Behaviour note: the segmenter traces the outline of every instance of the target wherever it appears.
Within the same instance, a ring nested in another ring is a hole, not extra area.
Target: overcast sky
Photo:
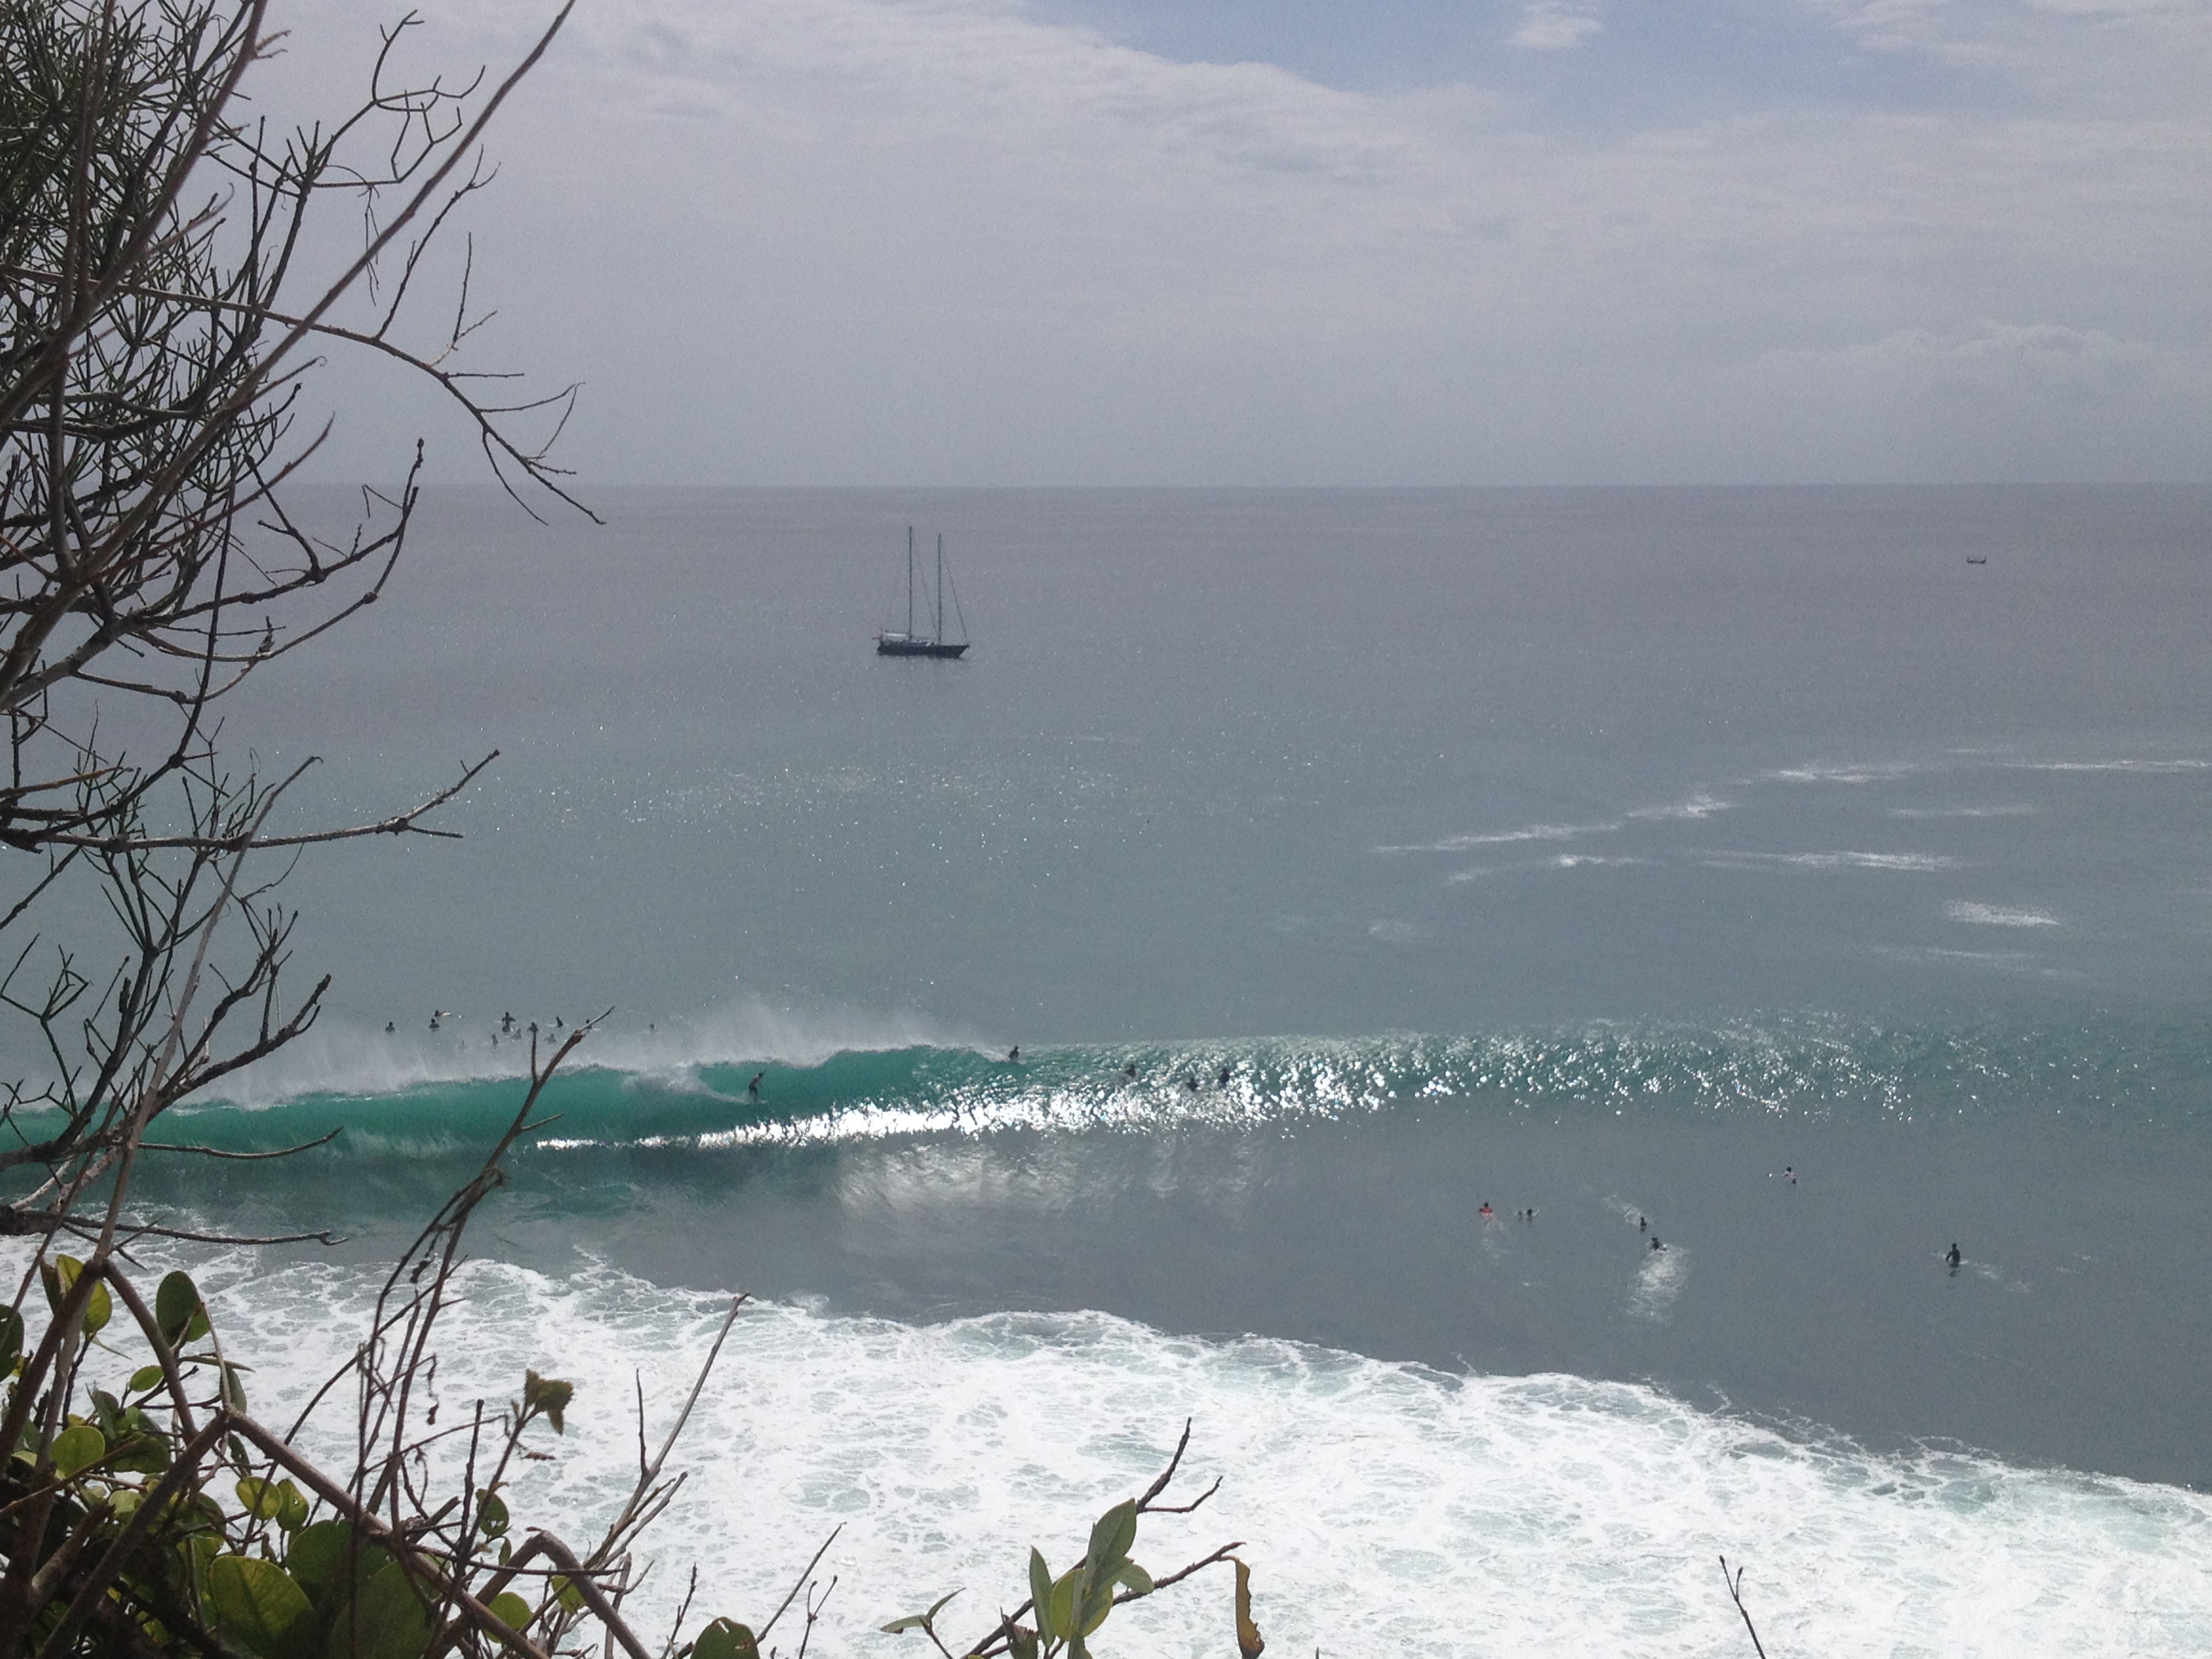
[[[471,358],[587,383],[565,453],[592,483],[975,484],[1660,483],[2212,477],[2212,0],[583,0],[561,41],[493,132],[501,180],[476,217],[478,292],[501,310]],[[295,30],[289,59],[263,79],[265,104],[345,82],[374,37],[356,0],[280,4]],[[415,62],[508,64],[550,9],[535,0],[431,0]],[[324,471],[368,471],[424,417],[398,393],[356,396]],[[436,427],[441,478],[471,476],[457,434]]]

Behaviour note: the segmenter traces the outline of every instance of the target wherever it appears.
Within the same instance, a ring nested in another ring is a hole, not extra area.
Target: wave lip
[[[1713,1028],[1636,1023],[1455,1036],[1401,1033],[1350,1038],[1266,1037],[1170,1043],[1057,1046],[1024,1051],[1018,1062],[961,1046],[841,1050],[806,1064],[753,1056],[645,1072],[594,1063],[563,1069],[539,1103],[552,1121],[525,1157],[586,1158],[605,1151],[823,1146],[844,1143],[1004,1133],[1253,1132],[1394,1110],[1732,1112],[1766,1115],[1973,1111],[2000,1099],[2011,1109],[2045,1097],[2039,1079],[2063,1074],[2077,1105],[2132,1097],[2156,1079],[2161,1106],[2199,1098],[2208,1034],[2193,1024],[2123,1034],[2091,1030],[1918,1031],[1819,1017],[1778,1017]],[[198,1103],[178,1108],[178,1139],[240,1152],[271,1150],[345,1130],[325,1157],[394,1159],[444,1156],[489,1143],[511,1121],[527,1086],[519,1076],[416,1085],[386,1095],[318,1091],[273,1105]],[[1930,957],[2032,969],[2036,958],[2017,952],[1921,951]]]

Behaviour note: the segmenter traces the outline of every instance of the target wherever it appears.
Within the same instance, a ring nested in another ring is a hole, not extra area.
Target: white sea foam
[[[1715,868],[1796,868],[1820,870],[1852,869],[1917,873],[1945,871],[1959,867],[1960,860],[1948,854],[1892,854],[1855,851],[1780,853],[1735,851],[1714,851],[1698,854],[1700,862]]]
[[[1631,1316],[1652,1322],[1665,1322],[1671,1316],[1673,1307],[1687,1284],[1689,1252],[1679,1245],[1654,1249],[1647,1249],[1627,1304]]]
[[[1450,836],[1424,843],[1379,846],[1373,850],[1381,854],[1465,852],[1480,847],[1574,839],[1586,836],[1616,832],[1624,826],[1619,820],[1602,823],[1578,824],[1547,823],[1530,825],[1512,830]]]
[[[2008,817],[2037,815],[2045,809],[2025,802],[2011,804],[1942,807],[1898,807],[1890,809],[1890,816],[1907,819],[1977,819]]]
[[[1765,775],[1770,781],[1798,783],[1830,783],[1856,785],[1893,781],[1920,769],[1907,763],[1814,763],[1775,770]]]
[[[1651,820],[1699,820],[1734,809],[1735,803],[1700,793],[1672,805],[1631,811],[1626,816],[1632,819]]]
[[[1948,920],[1967,924],[2020,928],[2058,927],[2057,918],[2042,910],[2003,907],[1967,901],[1954,901],[1945,903],[1943,913]]]
[[[1255,1611],[1273,1650],[1286,1653],[1633,1653],[1666,1659],[1735,1651],[1742,1637],[1717,1580],[1717,1553],[1749,1564],[1746,1591],[1771,1652],[1986,1656],[2081,1652],[2184,1656],[2212,1647],[2212,1499],[2178,1489],[2035,1469],[1951,1452],[1884,1457],[1693,1409],[1650,1389],[1560,1376],[1461,1378],[1273,1340],[1185,1340],[1102,1315],[1004,1315],[921,1328],[770,1305],[742,1314],[678,1454],[692,1480],[646,1543],[660,1565],[635,1606],[657,1636],[696,1562],[703,1590],[693,1616],[765,1617],[823,1535],[843,1525],[822,1567],[841,1577],[814,1641],[820,1651],[900,1658],[914,1650],[873,1627],[964,1585],[945,1622],[964,1642],[1024,1595],[1023,1565],[1032,1542],[1057,1566],[1078,1555],[1088,1517],[1149,1480],[1187,1415],[1195,1419],[1188,1473],[1224,1486],[1194,1518],[1147,1520],[1136,1554],[1158,1572],[1237,1538],[1255,1571]],[[519,1519],[587,1537],[606,1520],[636,1468],[631,1371],[644,1373],[653,1433],[667,1422],[720,1312],[718,1302],[596,1269],[564,1280],[487,1261],[466,1267],[436,1382],[449,1421],[473,1399],[514,1396],[526,1364],[580,1383],[554,1462],[526,1467],[510,1499]],[[264,1418],[276,1422],[355,1342],[372,1294],[367,1271],[323,1263],[285,1267],[249,1285],[240,1258],[201,1273]],[[1115,1615],[1099,1645],[1111,1654],[1216,1655],[1228,1644],[1229,1579],[1220,1571]],[[343,1423],[319,1431],[335,1453]]]
[[[2010,761],[1999,763],[2008,769],[2060,773],[2129,773],[2155,775],[2197,773],[2212,769],[2212,761],[2201,758],[2140,758],[2126,757],[2083,761]]]

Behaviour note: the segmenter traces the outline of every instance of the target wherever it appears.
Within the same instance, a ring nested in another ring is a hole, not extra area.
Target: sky
[[[1455,485],[2212,479],[2212,0],[586,0],[490,135],[498,184],[472,204],[473,296],[499,313],[465,348],[465,365],[586,385],[562,453],[591,483],[916,485]],[[415,389],[342,362],[325,380],[341,414],[318,476],[388,476],[396,450],[425,430],[441,481],[480,477],[469,441]],[[264,109],[331,107],[363,75],[375,14],[347,0],[279,3],[288,50],[252,84]],[[434,0],[404,61],[451,70],[512,64],[552,9],[540,0]]]

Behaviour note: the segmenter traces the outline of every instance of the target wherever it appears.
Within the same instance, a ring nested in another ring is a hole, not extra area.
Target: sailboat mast
[[[913,526],[908,526],[908,599],[906,635],[910,639],[914,635],[915,582],[915,540]]]
[[[937,559],[937,591],[935,613],[935,643],[942,644],[942,614],[944,576],[943,538],[941,532],[937,537],[936,547]]]

